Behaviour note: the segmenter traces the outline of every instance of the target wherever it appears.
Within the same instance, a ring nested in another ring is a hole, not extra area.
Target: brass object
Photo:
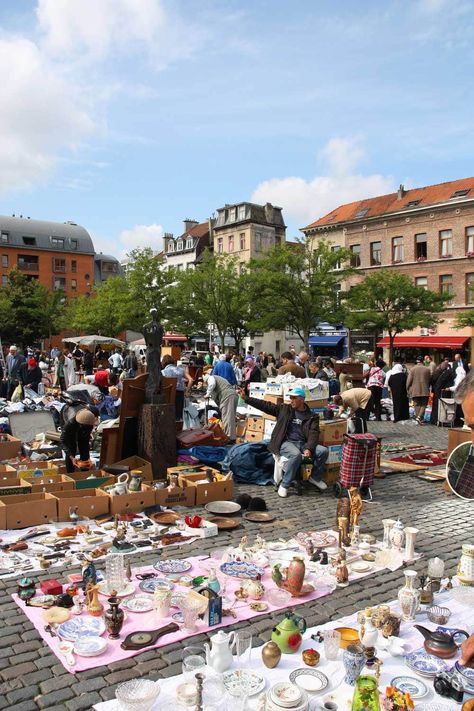
[[[280,661],[282,653],[278,645],[274,641],[269,641],[262,649],[262,660],[264,664],[267,668],[272,669],[276,667]]]

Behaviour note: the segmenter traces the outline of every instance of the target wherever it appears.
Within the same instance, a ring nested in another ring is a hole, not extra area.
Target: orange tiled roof
[[[323,217],[303,228],[302,231],[323,226],[347,222],[356,219],[362,220],[395,212],[408,208],[423,207],[449,201],[456,191],[465,190],[470,191],[463,197],[474,198],[474,177],[471,177],[415,189],[405,190],[402,198],[398,199],[398,192],[341,205]],[[415,201],[420,201],[415,205],[409,205]]]
[[[201,237],[205,235],[209,230],[209,222],[207,221],[196,225],[190,229],[187,233],[188,234],[192,236],[199,237]]]

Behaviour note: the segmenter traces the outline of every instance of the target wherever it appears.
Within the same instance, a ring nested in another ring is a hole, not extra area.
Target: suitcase
[[[347,489],[353,486],[362,487],[371,487],[373,484],[377,458],[377,452],[378,442],[377,437],[373,434],[368,433],[366,434],[348,434],[344,435],[344,442],[342,452],[340,475],[340,482],[341,486]]]

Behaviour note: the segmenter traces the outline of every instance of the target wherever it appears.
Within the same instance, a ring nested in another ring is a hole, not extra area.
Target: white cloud
[[[0,75],[2,79],[2,89],[0,93],[0,160],[2,167],[0,174],[0,192],[15,188],[26,188],[47,177],[54,166],[58,152],[65,147],[73,151],[83,139],[93,132],[94,124],[87,111],[85,98],[77,87],[70,84],[47,60],[32,41],[12,36],[3,36],[0,40]]]
[[[144,247],[150,247],[155,251],[161,251],[163,248],[163,242],[164,230],[162,226],[157,224],[149,225],[135,225],[133,228],[124,230],[119,234],[119,240],[125,252],[128,252],[135,248]]]
[[[395,191],[394,177],[377,174],[363,175],[357,173],[356,169],[365,156],[365,152],[357,138],[332,138],[319,154],[325,165],[325,174],[317,175],[310,180],[294,176],[270,179],[259,184],[251,196],[251,200],[258,203],[270,202],[283,208],[285,214],[296,220],[304,226],[324,215],[339,205],[366,198]]]

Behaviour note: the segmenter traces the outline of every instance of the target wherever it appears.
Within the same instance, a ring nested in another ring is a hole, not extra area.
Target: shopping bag
[[[23,398],[23,388],[21,384],[19,383],[15,388],[12,394],[11,398],[11,402],[15,402],[13,403],[20,402]]]

